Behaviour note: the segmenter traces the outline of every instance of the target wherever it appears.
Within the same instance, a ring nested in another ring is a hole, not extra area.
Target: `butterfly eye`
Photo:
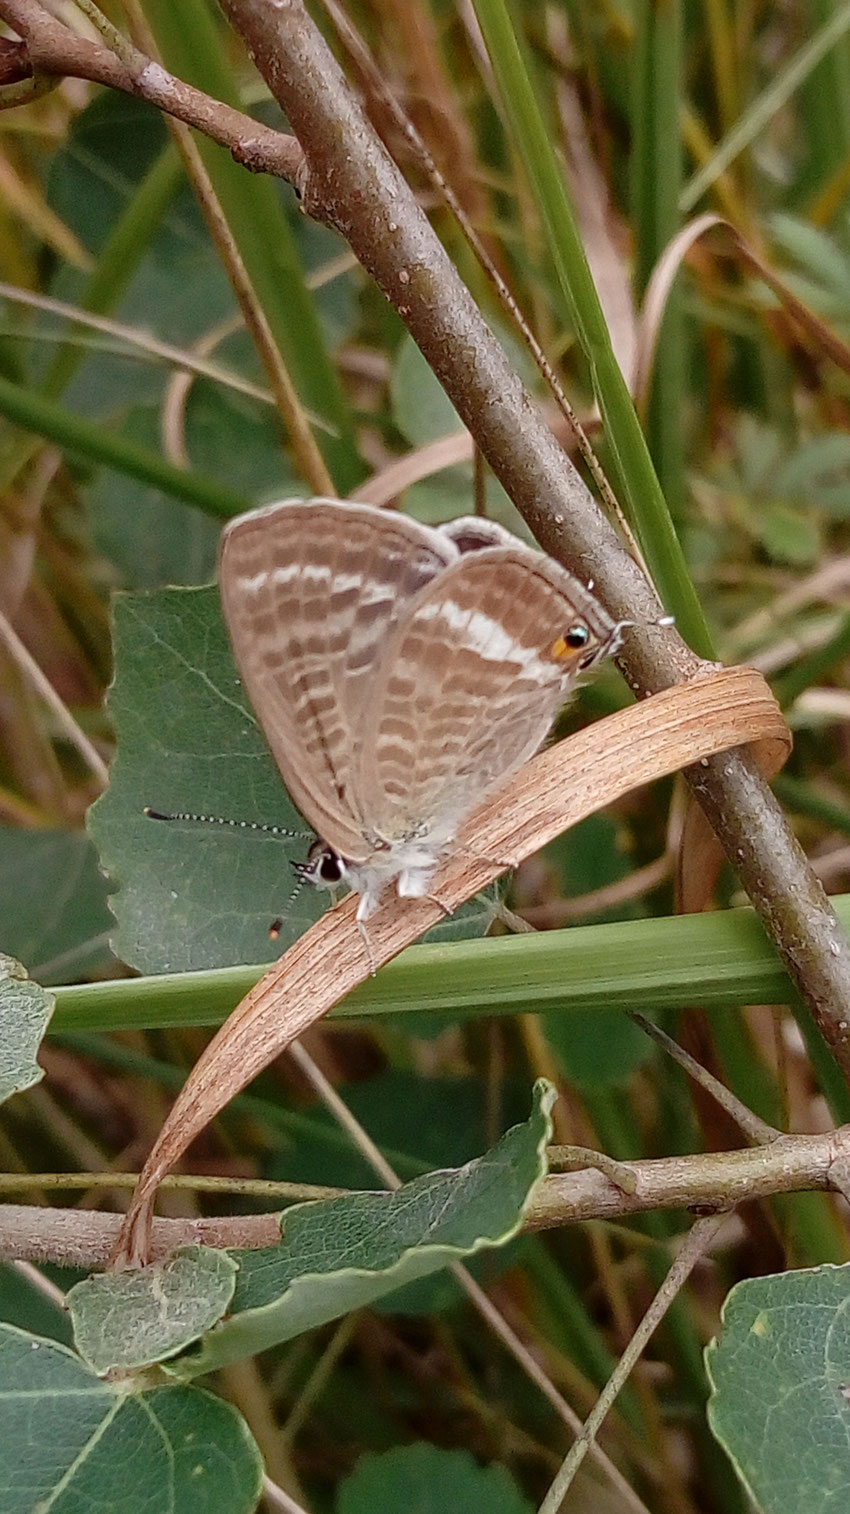
[[[344,871],[339,857],[333,852],[329,850],[325,850],[319,863],[319,873],[322,883],[328,887],[332,887],[340,883],[344,875]]]
[[[550,650],[552,656],[557,660],[573,660],[568,654],[584,649],[591,641],[590,629],[582,622],[575,622],[561,635],[553,643]]]
[[[590,633],[588,628],[584,623],[576,622],[566,630],[563,640],[570,649],[579,650],[587,646],[590,639]]]

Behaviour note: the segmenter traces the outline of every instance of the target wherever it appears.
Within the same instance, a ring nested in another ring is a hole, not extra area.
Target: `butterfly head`
[[[617,622],[612,628],[609,622],[603,633],[594,629],[589,621],[577,616],[552,642],[549,652],[553,660],[563,665],[565,671],[586,671],[604,658],[613,654],[621,644],[624,632],[634,623],[630,621]]]
[[[291,861],[291,866],[300,884],[309,884],[314,887],[332,890],[339,886],[345,879],[346,869],[345,863],[327,843],[317,839],[309,848],[306,859],[302,861]]]

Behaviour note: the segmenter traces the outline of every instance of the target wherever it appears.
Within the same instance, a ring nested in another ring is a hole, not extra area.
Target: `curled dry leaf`
[[[635,788],[723,750],[744,745],[754,747],[762,770],[773,776],[791,751],[791,736],[766,682],[753,668],[716,669],[613,714],[539,754],[473,814],[458,837],[455,852],[443,862],[433,881],[434,895],[453,909],[566,829]],[[119,1240],[114,1265],[141,1265],[148,1259],[153,1200],[162,1177],[224,1105],[290,1043],[369,975],[370,963],[355,922],[356,894],[331,909],[287,951],[240,1003],[203,1053],[175,1102],[143,1170]],[[384,901],[369,922],[369,937],[376,968],[392,958],[441,919],[441,908],[431,899],[400,900],[388,889]]]

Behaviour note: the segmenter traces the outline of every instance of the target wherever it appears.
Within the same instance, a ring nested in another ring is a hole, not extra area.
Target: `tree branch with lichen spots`
[[[3,102],[2,89],[28,79],[73,77],[108,86],[144,101],[196,129],[229,150],[235,159],[254,172],[268,172],[296,186],[303,172],[304,154],[295,137],[275,130],[173,76],[161,65],[128,42],[121,57],[103,43],[78,35],[35,0],[0,0],[0,18],[19,35],[20,41],[0,38],[0,106]],[[17,104],[19,99],[11,96],[6,103]]]

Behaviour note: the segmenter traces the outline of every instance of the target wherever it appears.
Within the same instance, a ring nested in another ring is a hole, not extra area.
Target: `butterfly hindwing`
[[[425,834],[449,834],[494,785],[514,771],[541,746],[581,664],[611,637],[611,621],[587,592],[552,561],[519,545],[468,552],[419,592],[382,655],[358,744],[362,759],[354,780],[360,806],[368,809],[375,832],[391,840],[425,826]],[[587,628],[588,642],[574,651],[563,638],[579,624]]]

